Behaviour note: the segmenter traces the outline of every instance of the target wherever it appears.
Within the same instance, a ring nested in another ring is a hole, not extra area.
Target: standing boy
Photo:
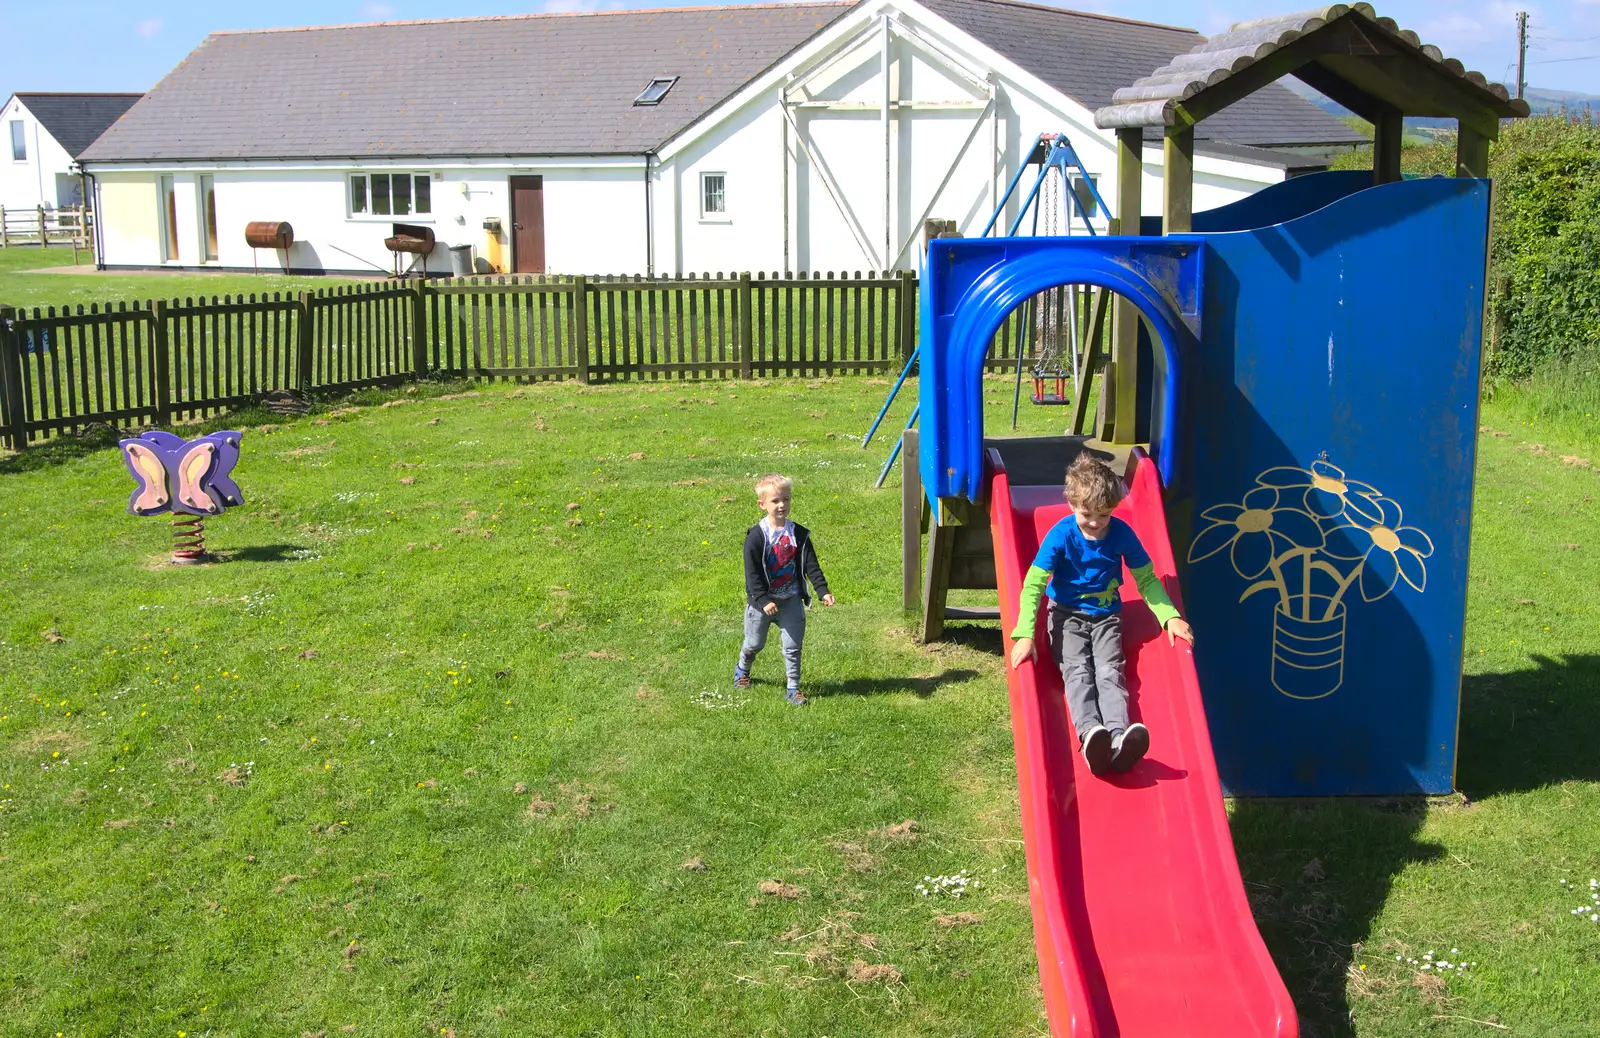
[[[1121,481],[1109,467],[1085,451],[1067,469],[1065,495],[1075,511],[1051,528],[1024,580],[1011,660],[1013,667],[1034,656],[1033,638],[1041,596],[1049,592],[1048,630],[1054,662],[1061,668],[1069,711],[1088,767],[1095,776],[1130,770],[1149,748],[1149,732],[1142,723],[1129,723],[1118,591],[1125,562],[1143,597],[1172,642],[1179,637],[1193,644],[1193,631],[1172,604],[1131,526],[1110,515],[1124,495]]]
[[[749,688],[752,663],[765,645],[769,628],[774,622],[779,626],[787,680],[786,701],[801,706],[807,701],[800,689],[800,666],[809,597],[801,577],[809,581],[827,607],[835,604],[811,543],[809,530],[789,519],[793,480],[777,474],[762,475],[755,485],[757,500],[766,517],[748,530],[743,548],[747,602],[744,624],[744,640],[734,674],[734,687]]]

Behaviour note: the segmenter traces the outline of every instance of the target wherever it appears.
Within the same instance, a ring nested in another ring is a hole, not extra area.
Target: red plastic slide
[[[1170,647],[1129,576],[1122,586],[1131,716],[1151,729],[1148,757],[1126,775],[1095,778],[1086,770],[1066,711],[1060,674],[1050,662],[1042,622],[1037,641],[1042,664],[1028,662],[1008,674],[1031,902],[1042,983],[1052,1032],[1070,1038],[1294,1037],[1299,1032],[1294,1007],[1254,924],[1235,858],[1192,656],[1184,642]],[[1011,487],[997,452],[991,451],[991,519],[1006,653],[1009,657],[1022,577],[1051,525],[1070,513],[1060,487]],[[1138,457],[1130,493],[1115,513],[1135,529],[1175,603],[1181,606],[1156,469],[1149,457]],[[1196,620],[1197,637],[1205,638],[1207,619]]]

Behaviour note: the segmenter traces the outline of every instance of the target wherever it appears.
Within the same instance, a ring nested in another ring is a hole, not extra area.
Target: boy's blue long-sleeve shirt
[[[1059,606],[1070,611],[1098,617],[1120,612],[1121,602],[1119,592],[1124,562],[1134,577],[1143,598],[1163,628],[1169,620],[1181,615],[1171,602],[1136,534],[1126,522],[1112,516],[1105,534],[1096,540],[1085,537],[1074,516],[1069,515],[1053,526],[1042,542],[1021,590],[1018,622],[1011,638],[1033,638],[1040,599],[1046,594]]]

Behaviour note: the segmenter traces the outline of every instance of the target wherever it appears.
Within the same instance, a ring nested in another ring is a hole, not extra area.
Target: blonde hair
[[[792,493],[793,482],[790,478],[777,473],[769,473],[759,477],[755,485],[755,490],[758,500],[763,499],[768,493],[776,491],[788,491]]]
[[[1065,472],[1065,496],[1071,503],[1075,510],[1110,511],[1123,499],[1124,493],[1121,481],[1111,468],[1102,461],[1086,451],[1079,454]]]

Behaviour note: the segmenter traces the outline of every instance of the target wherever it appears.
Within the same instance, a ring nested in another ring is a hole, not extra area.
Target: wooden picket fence
[[[540,381],[608,382],[896,374],[915,351],[918,285],[911,273],[780,274],[763,272],[663,278],[507,276],[339,287],[313,292],[16,310],[0,306],[0,440],[14,448],[94,424],[166,426],[258,401],[269,391],[337,392],[433,376]],[[1033,338],[1014,315],[998,330],[987,363],[990,370],[1013,370]]]

